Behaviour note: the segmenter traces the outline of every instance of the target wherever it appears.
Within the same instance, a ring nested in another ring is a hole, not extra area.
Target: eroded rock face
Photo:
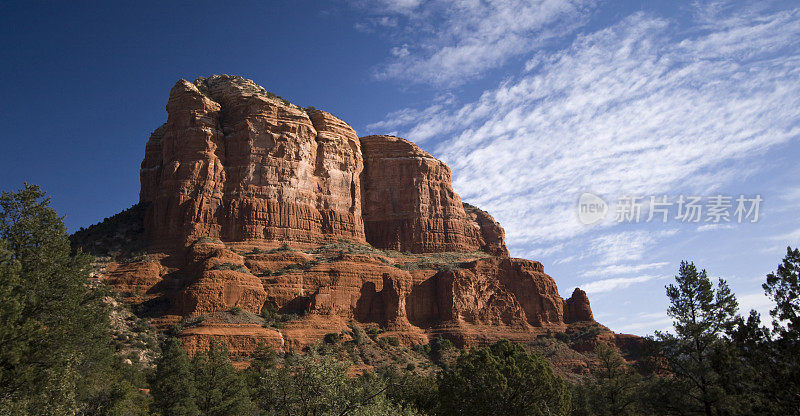
[[[390,136],[358,137],[348,124],[324,111],[296,107],[243,78],[223,75],[176,83],[169,95],[167,122],[153,132],[147,144],[141,170],[141,207],[147,207],[143,222],[149,248],[148,259],[110,264],[106,278],[111,285],[130,294],[130,301],[141,304],[163,328],[193,316],[209,318],[184,330],[182,336],[188,349],[202,348],[215,336],[227,341],[237,353],[245,354],[260,342],[279,348],[299,348],[318,341],[327,333],[338,333],[352,324],[377,325],[406,344],[424,343],[437,334],[464,346],[504,339],[528,341],[547,331],[563,331],[571,322],[594,321],[585,292],[578,290],[566,302],[559,296],[555,282],[537,261],[509,258],[502,227],[487,213],[462,201],[451,186],[450,168],[409,141]],[[256,315],[266,310],[291,319],[275,328]]]
[[[188,264],[184,267],[185,271],[194,278],[189,280],[175,298],[173,311],[180,315],[198,315],[236,307],[255,313],[259,313],[267,297],[261,280],[247,269],[244,264],[244,257],[228,249],[221,243],[208,243],[198,242],[189,248]]]
[[[480,245],[482,250],[494,255],[508,257],[509,253],[505,243],[505,233],[503,228],[494,219],[489,213],[467,203],[463,203],[464,210],[469,220],[476,224],[479,231]]]
[[[492,328],[491,332],[502,328],[508,338],[514,338],[514,334],[527,337],[547,329],[562,330],[564,325],[563,314],[563,301],[552,278],[544,273],[541,263],[522,259],[491,257],[481,259],[465,264],[462,268],[440,272],[429,279],[414,286],[406,302],[410,323],[438,334],[446,334],[451,338],[468,345],[478,343],[486,337],[486,328]]]
[[[194,84],[181,79],[172,89],[167,105],[168,122],[152,134],[148,142],[141,171],[141,201],[151,203],[145,226],[154,246],[189,244],[202,236],[228,241],[259,239],[316,243],[344,238],[364,242],[359,178],[363,165],[359,141],[355,133],[346,123],[323,111],[306,111],[271,96],[251,81],[238,77],[215,76],[197,79]]]
[[[365,233],[367,241],[375,247],[414,252],[472,251],[483,250],[498,255],[508,255],[503,240],[503,229],[489,216],[476,208],[468,217],[460,198],[452,189],[450,168],[443,163],[407,140],[391,136],[375,135],[361,138],[365,167],[362,177]]]
[[[578,288],[575,288],[570,298],[565,301],[564,306],[564,318],[565,322],[570,323],[584,321],[594,321],[593,315],[590,306],[589,300],[586,292]]]

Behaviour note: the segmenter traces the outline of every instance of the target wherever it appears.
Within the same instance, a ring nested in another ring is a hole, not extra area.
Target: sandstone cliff
[[[316,243],[343,238],[365,241],[361,213],[359,176],[363,168],[360,143],[354,131],[345,123],[329,114],[319,111],[306,111],[273,97],[252,82],[238,77],[219,76],[199,79],[193,84],[181,79],[171,90],[167,105],[168,122],[152,134],[147,144],[141,171],[141,201],[152,203],[145,225],[153,245],[174,246],[190,243],[200,237],[218,238],[228,241],[255,239]]]
[[[450,168],[411,142],[393,136],[358,136],[347,123],[321,110],[299,108],[241,77],[223,75],[175,83],[167,103],[167,122],[152,133],[145,147],[140,195],[146,254],[133,257],[120,252],[107,266],[104,278],[163,329],[176,323],[188,349],[197,348],[216,336],[227,340],[235,354],[248,354],[260,341],[277,348],[300,347],[319,341],[325,334],[342,332],[352,324],[374,326],[405,344],[426,343],[431,336],[442,335],[461,345],[473,345],[505,338],[528,342],[540,334],[567,330],[571,324],[594,322],[586,293],[577,289],[567,301],[560,297],[555,282],[537,261],[509,258],[502,227],[487,213],[462,201],[452,188]],[[94,246],[87,234],[79,239],[86,248]]]
[[[389,136],[368,136],[361,138],[365,167],[362,175],[365,234],[368,242],[376,247],[402,251],[421,252],[468,251],[484,250],[496,255],[509,255],[503,240],[503,231],[488,215],[476,209],[471,210],[471,216],[467,215],[460,197],[452,189],[450,168],[412,143],[400,138]]]

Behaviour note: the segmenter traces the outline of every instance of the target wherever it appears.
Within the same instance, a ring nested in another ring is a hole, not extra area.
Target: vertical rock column
[[[182,79],[172,88],[167,105],[168,119],[166,124],[154,132],[147,144],[145,157],[140,173],[142,184],[140,195],[141,201],[151,203],[145,226],[150,241],[155,245],[167,245],[184,242],[199,236],[218,236],[220,229],[217,219],[222,199],[222,192],[225,176],[222,159],[225,153],[223,136],[219,122],[221,106],[207,97],[194,85]]]
[[[501,256],[508,254],[504,244],[502,228],[489,216],[482,211],[475,209],[468,215],[460,198],[452,189],[450,169],[446,165],[412,143],[403,139],[391,136],[369,136],[360,138],[365,167],[362,176],[362,205],[365,233],[368,242],[376,247],[403,251],[420,252],[473,251],[482,250]]]

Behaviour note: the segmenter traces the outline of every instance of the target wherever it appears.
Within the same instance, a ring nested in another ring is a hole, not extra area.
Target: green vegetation
[[[239,371],[234,368],[230,360],[227,348],[224,344],[213,340],[208,350],[198,352],[192,360],[192,366],[197,393],[196,400],[197,407],[202,415],[213,416],[233,416],[253,414],[253,407],[244,377]]]
[[[561,379],[553,375],[549,362],[539,355],[529,353],[520,345],[504,340],[488,347],[475,349],[461,355],[455,364],[440,375],[438,388],[440,405],[440,415],[473,415],[477,416],[502,415],[569,415],[571,403],[568,385]]]
[[[83,227],[68,238],[73,248],[81,248],[85,253],[103,257],[107,256],[114,257],[121,261],[148,261],[145,251],[144,228],[144,218],[147,207],[146,203],[139,203],[119,213],[85,229]]]
[[[196,416],[200,414],[196,401],[198,394],[189,358],[177,339],[171,338],[166,341],[162,351],[162,357],[157,361],[156,369],[151,382],[151,394],[153,398],[153,408],[162,414],[169,415]]]
[[[406,270],[432,269],[437,270],[452,270],[461,267],[467,262],[477,258],[490,257],[487,253],[479,251],[466,253],[462,252],[450,252],[415,254],[390,250],[383,250],[377,249],[368,244],[363,244],[345,240],[341,240],[335,243],[326,244],[311,250],[307,250],[306,253],[321,256],[320,262],[335,260],[341,260],[346,255],[362,255],[376,259],[387,265]]]
[[[602,348],[596,351],[602,365],[589,379],[576,386],[573,403],[575,415],[628,415],[651,414],[700,415],[795,415],[800,407],[800,340],[796,319],[800,310],[798,299],[800,291],[800,251],[789,249],[777,272],[769,274],[763,287],[766,293],[774,302],[772,328],[762,326],[759,314],[752,310],[746,319],[737,314],[737,301],[726,282],[720,278],[714,286],[704,270],[698,270],[694,263],[682,262],[674,284],[668,284],[666,293],[670,303],[667,313],[674,321],[672,333],[658,332],[648,340],[640,360],[633,366],[623,362],[611,351]]]
[[[723,366],[725,345],[724,332],[726,328],[732,328],[737,306],[736,300],[725,281],[720,279],[715,289],[704,270],[700,271],[691,263],[682,262],[675,283],[667,286],[667,295],[671,303],[667,313],[674,321],[674,334],[657,332],[655,338],[659,341],[660,350],[676,378],[664,383],[664,391],[669,393],[668,399],[695,413],[716,414],[733,405],[733,398],[725,390],[722,376],[727,366]]]
[[[292,251],[293,249],[289,247],[289,246],[286,242],[282,243],[280,247],[274,248],[267,251],[267,253],[271,254],[286,251]]]
[[[310,254],[328,254],[332,252],[337,252],[341,254],[354,254],[377,255],[383,255],[387,254],[383,251],[375,248],[370,245],[354,242],[347,240],[341,240],[335,243],[328,243],[314,249],[305,251]]]
[[[214,266],[209,269],[212,270],[231,270],[243,273],[249,273],[249,270],[243,265],[231,263],[223,263]]]
[[[0,415],[58,415],[89,414],[140,414],[148,399],[137,391],[142,378],[130,373],[115,352],[112,336],[109,329],[109,307],[104,301],[105,291],[100,287],[91,288],[87,285],[91,258],[79,251],[73,254],[66,230],[61,219],[49,205],[49,201],[38,187],[26,184],[19,192],[3,192],[0,198]]]
[[[617,350],[601,342],[595,349],[595,353],[599,361],[599,367],[585,383],[576,385],[573,390],[573,415],[611,415],[620,416],[646,414],[645,409],[641,404],[642,397],[640,395],[643,385],[642,376],[627,364]]]
[[[282,313],[273,305],[265,305],[260,312],[264,322],[263,327],[272,327],[278,329],[280,329],[284,327],[286,323],[299,319],[301,317],[299,314],[291,313]]]
[[[740,316],[736,299],[724,279],[713,284],[707,273],[689,262],[681,262],[674,282],[665,288],[674,330],[657,333],[642,344],[634,356],[621,356],[618,349],[605,343],[598,325],[572,325],[564,332],[545,334],[525,345],[506,341],[462,351],[445,338],[432,338],[429,344],[406,347],[383,327],[351,323],[349,330],[327,334],[322,342],[301,354],[290,351],[279,354],[262,346],[244,371],[234,368],[226,345],[216,340],[190,359],[177,339],[157,335],[145,319],[136,316],[90,275],[92,260],[81,248],[88,238],[79,234],[70,241],[62,221],[38,186],[25,185],[20,191],[0,194],[0,415],[185,415],[433,415],[793,415],[800,409],[800,250],[790,248],[774,273],[767,274],[763,289],[772,302],[771,323],[765,326],[756,312]],[[478,253],[414,255],[378,250],[365,245],[341,242],[314,249],[314,260],[296,264],[297,271],[348,254],[403,261],[401,268],[426,267],[446,269]],[[265,306],[260,316],[237,307],[199,317],[182,319],[173,333],[208,319],[229,322],[261,322],[276,329],[301,316]],[[584,363],[589,356],[593,360],[582,375],[551,368],[550,361]],[[125,237],[97,253],[122,258],[132,253],[118,249],[130,240]],[[101,226],[117,230],[128,220],[115,216]],[[235,270],[242,266],[222,263],[221,268]],[[595,349],[585,355],[575,349]]]
[[[348,364],[330,357],[317,355],[312,352],[305,355],[288,354],[279,366],[274,359],[268,357],[266,362],[262,361],[256,362],[248,371],[254,398],[263,415],[341,415],[345,414],[362,415],[413,415],[419,413],[404,410],[387,399],[382,380],[374,376],[348,377]]]
[[[266,271],[259,273],[258,277],[280,276],[292,271],[297,270],[308,270],[320,263],[320,260],[310,260],[302,263],[298,263],[290,264],[280,269],[272,271]]]

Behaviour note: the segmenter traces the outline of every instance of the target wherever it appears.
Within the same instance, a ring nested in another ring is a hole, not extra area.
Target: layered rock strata
[[[360,138],[365,166],[362,176],[365,234],[368,242],[378,248],[415,252],[472,251],[484,250],[497,255],[508,255],[503,239],[503,231],[486,212],[475,209],[468,216],[461,200],[451,187],[451,172],[448,166],[407,140],[391,136],[375,135]]]
[[[151,203],[145,226],[153,245],[173,246],[190,243],[201,237],[217,238],[227,241],[258,239],[316,243],[343,238],[364,241],[359,178],[363,165],[359,139],[346,123],[323,111],[306,111],[273,97],[252,82],[238,77],[216,76],[198,79],[194,84],[181,79],[171,90],[167,105],[168,122],[152,134],[147,144],[141,171],[141,201]]]
[[[202,348],[216,336],[225,339],[238,354],[245,354],[261,342],[277,348],[299,348],[318,341],[327,333],[339,333],[351,325],[376,326],[405,344],[426,343],[431,336],[442,335],[461,345],[475,345],[503,338],[528,341],[545,332],[565,330],[571,324],[594,322],[586,293],[577,289],[567,301],[560,297],[555,282],[538,262],[508,257],[503,228],[487,213],[462,201],[452,188],[450,168],[409,141],[391,136],[358,136],[347,123],[323,111],[295,106],[241,77],[222,75],[175,83],[167,103],[167,122],[153,132],[145,147],[140,196],[148,255],[144,258],[110,263],[105,278],[163,327],[180,324],[187,349]]]

